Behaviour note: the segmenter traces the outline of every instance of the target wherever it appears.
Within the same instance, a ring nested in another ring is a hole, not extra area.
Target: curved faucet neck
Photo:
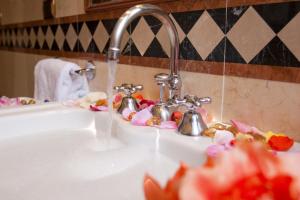
[[[170,76],[179,76],[179,68],[178,64],[179,50],[179,40],[177,31],[175,26],[173,22],[166,12],[165,12],[160,8],[154,5],[148,4],[140,4],[142,5],[137,5],[127,10],[120,18],[116,24],[112,33],[111,37],[110,46],[108,50],[108,60],[118,60],[121,52],[120,48],[122,39],[124,32],[131,22],[135,19],[140,16],[147,15],[151,15],[155,17],[161,21],[166,27],[169,37],[171,46],[170,61]]]

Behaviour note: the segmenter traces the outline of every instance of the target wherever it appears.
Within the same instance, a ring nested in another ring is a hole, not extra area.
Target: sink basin
[[[69,200],[130,199],[144,199],[143,188],[143,176],[147,173],[155,177],[161,184],[165,184],[168,178],[172,176],[182,161],[192,166],[200,165],[205,159],[204,149],[211,144],[211,139],[202,137],[194,138],[176,134],[174,130],[161,130],[151,127],[136,127],[123,120],[116,113],[113,117],[112,138],[106,134],[107,127],[108,113],[102,112],[91,112],[83,109],[67,107],[57,103],[44,105],[28,106],[17,108],[9,108],[1,110],[0,115],[0,199],[11,200],[54,200]]]

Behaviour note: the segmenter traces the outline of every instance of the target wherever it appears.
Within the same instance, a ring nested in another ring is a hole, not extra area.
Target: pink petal
[[[250,126],[246,124],[233,119],[232,118],[231,122],[233,125],[239,132],[244,133],[253,133],[263,135],[263,134],[264,133],[255,127]]]
[[[215,157],[219,155],[220,153],[225,151],[226,150],[225,146],[217,144],[212,144],[214,145],[210,145],[206,150],[206,154],[211,157]]]
[[[129,116],[133,111],[131,109],[127,108],[125,108],[122,113],[122,117],[127,120],[128,120]]]
[[[149,111],[149,108],[150,107],[146,108],[136,113],[133,117],[131,121],[132,124],[134,125],[141,126],[145,126],[147,121],[148,120],[152,118],[152,115],[150,111],[151,109]]]
[[[90,110],[93,111],[108,111],[108,107],[106,106],[102,106],[90,105]]]
[[[118,103],[121,102],[122,98],[123,98],[122,94],[119,93],[115,95],[114,99],[114,103]]]
[[[154,126],[161,129],[176,129],[177,127],[177,126],[176,122],[172,121],[164,121],[159,125]]]
[[[234,139],[234,135],[230,132],[225,130],[217,130],[214,137],[214,141],[216,144],[230,146],[230,142]]]

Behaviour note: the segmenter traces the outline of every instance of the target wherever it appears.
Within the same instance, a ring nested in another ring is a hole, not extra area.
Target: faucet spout
[[[155,17],[161,21],[166,28],[168,33],[171,46],[170,61],[170,78],[174,77],[178,78],[179,76],[178,58],[179,52],[179,43],[178,34],[175,26],[173,22],[166,12],[165,12],[160,8],[154,5],[148,4],[140,4],[142,5],[137,5],[127,10],[120,18],[116,24],[112,33],[111,38],[110,45],[107,56],[108,60],[118,60],[121,53],[120,47],[122,39],[123,34],[129,24],[135,19],[140,16],[147,15],[151,15]]]

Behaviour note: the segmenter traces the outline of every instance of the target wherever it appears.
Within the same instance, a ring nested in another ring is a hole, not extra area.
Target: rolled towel
[[[58,101],[73,100],[84,97],[89,92],[89,88],[87,80],[85,76],[83,75],[76,74],[75,71],[81,68],[75,63],[65,61],[58,59],[51,58],[49,59],[44,59],[40,61],[36,64],[34,73],[35,79],[34,98],[40,101],[46,101],[44,100],[53,101]]]

